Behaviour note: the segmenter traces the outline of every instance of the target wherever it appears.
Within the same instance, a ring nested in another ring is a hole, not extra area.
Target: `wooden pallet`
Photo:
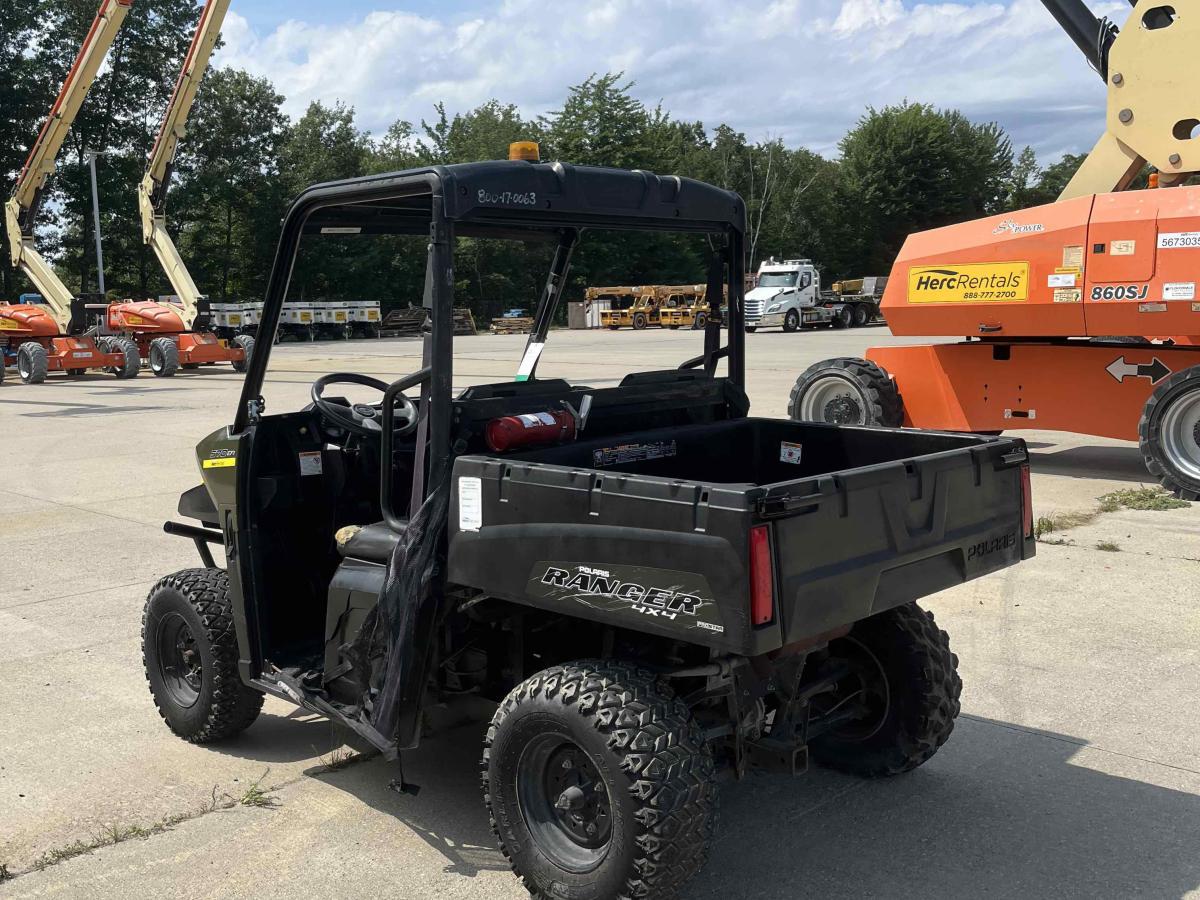
[[[497,318],[492,320],[491,331],[494,334],[523,334],[531,332],[533,327],[533,318],[529,317],[521,318]]]
[[[420,334],[427,319],[427,311],[422,307],[411,307],[407,309],[393,309],[386,314],[379,328],[379,335],[388,337],[395,336],[411,336]]]
[[[458,335],[477,335],[477,328],[473,315],[469,308],[453,308],[453,334]]]

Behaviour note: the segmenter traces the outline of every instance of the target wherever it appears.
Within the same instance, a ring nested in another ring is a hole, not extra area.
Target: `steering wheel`
[[[373,388],[384,394],[390,385],[372,377],[354,373],[332,373],[314,380],[311,390],[311,397],[314,405],[323,416],[338,426],[354,434],[370,437],[380,437],[382,433],[382,406],[360,403],[348,404],[327,399],[323,396],[326,388],[333,384],[352,384]],[[401,392],[396,398],[394,435],[399,436],[407,435],[416,429],[418,422],[418,410],[412,400]]]

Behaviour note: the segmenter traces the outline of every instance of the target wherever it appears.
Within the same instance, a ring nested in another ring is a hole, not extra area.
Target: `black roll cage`
[[[392,399],[402,391],[421,385],[420,419],[412,496],[413,511],[424,501],[428,486],[442,483],[451,460],[453,344],[454,241],[458,236],[557,242],[555,253],[534,317],[534,327],[526,346],[544,342],[565,288],[572,255],[585,229],[709,234],[710,256],[707,297],[711,311],[705,330],[703,354],[682,364],[680,368],[704,367],[711,375],[722,357],[727,360],[729,380],[744,390],[744,335],[743,322],[745,206],[737,194],[697,181],[645,172],[520,161],[497,161],[432,167],[312,186],[299,195],[286,214],[266,293],[256,352],[251,357],[232,431],[240,434],[263,413],[262,386],[302,237],[308,234],[401,234],[429,236],[423,304],[430,312],[430,327],[424,338],[422,369],[390,384],[384,403],[381,499],[385,518],[392,528],[402,530],[406,516],[391,507],[391,441]],[[721,346],[721,325],[728,326],[727,344]],[[528,377],[535,376],[536,358]]]

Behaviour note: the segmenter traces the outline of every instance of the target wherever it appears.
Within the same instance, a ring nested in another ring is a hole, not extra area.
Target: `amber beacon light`
[[[518,141],[510,144],[508,158],[511,160],[523,160],[532,162],[536,162],[540,161],[540,151],[538,143],[533,141]]]

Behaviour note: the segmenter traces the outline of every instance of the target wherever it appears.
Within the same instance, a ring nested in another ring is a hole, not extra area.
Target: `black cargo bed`
[[[450,525],[449,580],[510,600],[620,626],[646,630],[733,652],[755,654],[810,637],[1002,567],[1034,553],[1023,523],[1022,465],[1027,457],[1021,440],[893,429],[874,429],[747,418],[594,439],[501,457],[463,456],[456,461]],[[755,526],[766,526],[770,538],[775,602],[773,620],[757,627],[750,622],[749,539]]]

